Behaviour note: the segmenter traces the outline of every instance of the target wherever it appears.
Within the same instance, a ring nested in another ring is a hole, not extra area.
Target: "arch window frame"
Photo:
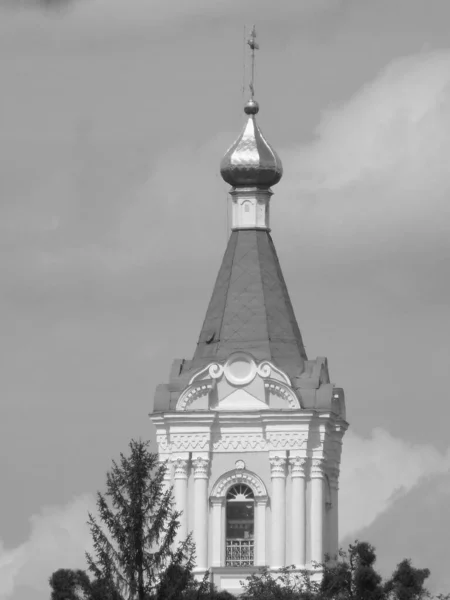
[[[254,510],[254,566],[266,566],[266,510],[268,502],[268,496],[266,486],[260,477],[247,469],[235,469],[222,475],[216,482],[212,488],[210,496],[211,511],[210,516],[210,525],[212,549],[212,566],[221,567],[226,567],[226,529],[227,495],[232,488],[239,484],[244,484],[253,492]]]

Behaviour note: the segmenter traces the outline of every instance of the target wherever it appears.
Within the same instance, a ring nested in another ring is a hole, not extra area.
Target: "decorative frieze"
[[[263,437],[262,433],[258,433],[254,434],[250,433],[238,433],[222,434],[218,433],[213,436],[212,447],[213,451],[243,452],[248,451],[267,450],[268,448],[267,440]]]
[[[171,451],[208,451],[209,449],[210,438],[208,433],[177,433],[170,435],[170,447]]]
[[[268,449],[271,450],[281,449],[290,450],[299,449],[305,446],[307,442],[307,432],[299,432],[287,431],[285,432],[268,432],[267,435]]]

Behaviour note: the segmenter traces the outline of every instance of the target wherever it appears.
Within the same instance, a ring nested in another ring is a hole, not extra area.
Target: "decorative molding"
[[[311,463],[311,478],[323,478],[325,474],[325,460],[322,458],[314,458]]]
[[[237,460],[235,464],[235,466],[237,470],[241,469],[245,469],[245,462],[242,460]]]
[[[177,451],[196,451],[209,450],[210,440],[208,433],[178,433],[170,435],[170,448],[172,452]]]
[[[196,457],[192,459],[194,471],[194,479],[208,479],[209,471],[209,465],[210,461],[203,457]]]
[[[266,381],[264,385],[270,392],[288,402],[290,408],[301,408],[299,401],[292,391],[283,384],[279,382],[271,381]]]
[[[268,361],[262,361],[257,368],[258,373],[261,377],[265,379],[269,377],[274,373],[278,375],[283,381],[286,385],[291,386],[291,382],[288,376],[283,371],[278,368],[272,363]]]
[[[291,466],[291,477],[294,478],[305,477],[306,473],[306,468],[308,460],[306,457],[296,456],[294,457],[290,457],[289,462]]]
[[[221,435],[219,433],[213,434],[212,443],[212,451],[236,452],[278,450],[297,450],[302,448],[307,444],[308,432],[299,432],[287,431],[285,432],[267,432],[266,437],[261,433],[225,433]]]
[[[172,459],[174,467],[174,480],[181,479],[187,479],[188,475],[189,459],[181,458],[182,457],[177,457]]]
[[[272,456],[269,458],[269,462],[271,470],[271,478],[282,478],[286,477],[286,463],[287,461],[285,457],[276,456]]]
[[[267,450],[268,448],[267,440],[265,440],[262,434],[257,434],[234,433],[219,435],[213,437],[212,446],[213,451],[243,452],[250,451]]]
[[[245,469],[236,470],[230,471],[224,474],[217,480],[212,489],[211,493],[211,497],[225,497],[228,490],[231,486],[240,483],[247,484],[253,491],[256,497],[268,497],[267,490],[261,478],[256,474]]]
[[[306,445],[308,434],[307,432],[298,432],[288,431],[286,432],[267,432],[267,441],[270,449],[288,449],[290,450],[299,449]]]
[[[177,403],[176,408],[177,411],[183,411],[187,410],[188,406],[195,400],[200,397],[208,394],[212,388],[212,384],[208,383],[204,383],[193,387],[188,387],[181,395]]]
[[[169,452],[170,445],[167,434],[168,433],[164,432],[156,435],[156,439],[159,453],[164,453]]]

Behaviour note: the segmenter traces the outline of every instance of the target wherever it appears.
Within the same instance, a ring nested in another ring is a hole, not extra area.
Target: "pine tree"
[[[194,564],[194,550],[190,536],[174,549],[174,543],[180,514],[174,510],[171,490],[164,491],[163,482],[166,466],[158,462],[158,456],[149,451],[147,442],[132,440],[129,445],[131,450],[129,458],[121,454],[119,464],[113,461],[112,469],[107,473],[106,494],[97,493],[97,505],[99,521],[90,513],[88,522],[93,540],[95,558],[86,553],[89,569],[103,589],[104,600],[116,600],[118,591],[125,600],[147,600],[157,593],[161,580],[166,581],[170,573],[179,573],[180,569],[189,576]],[[189,577],[178,577],[171,589],[172,594],[180,594]]]

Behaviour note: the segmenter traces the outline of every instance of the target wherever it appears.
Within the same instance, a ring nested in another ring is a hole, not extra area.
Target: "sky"
[[[333,382],[345,389],[349,430],[344,439],[341,479],[340,518],[341,544],[362,538],[376,545],[379,568],[387,576],[403,557],[431,570],[430,591],[450,592],[446,558],[450,513],[450,453],[448,419],[450,204],[450,86],[449,0],[282,0],[170,0],[0,0],[0,314],[1,399],[0,460],[3,505],[0,514],[0,599],[43,600],[49,597],[48,576],[58,568],[85,568],[84,553],[90,543],[86,520],[111,464],[132,438],[153,439],[149,419],[156,384],[167,381],[173,359],[192,356],[227,239],[227,186],[219,176],[220,159],[243,127],[244,82],[250,66],[244,59],[244,28],[256,24],[259,42],[255,86],[261,128],[282,159],[285,173],[271,200],[272,233],[309,357],[327,356]]]

